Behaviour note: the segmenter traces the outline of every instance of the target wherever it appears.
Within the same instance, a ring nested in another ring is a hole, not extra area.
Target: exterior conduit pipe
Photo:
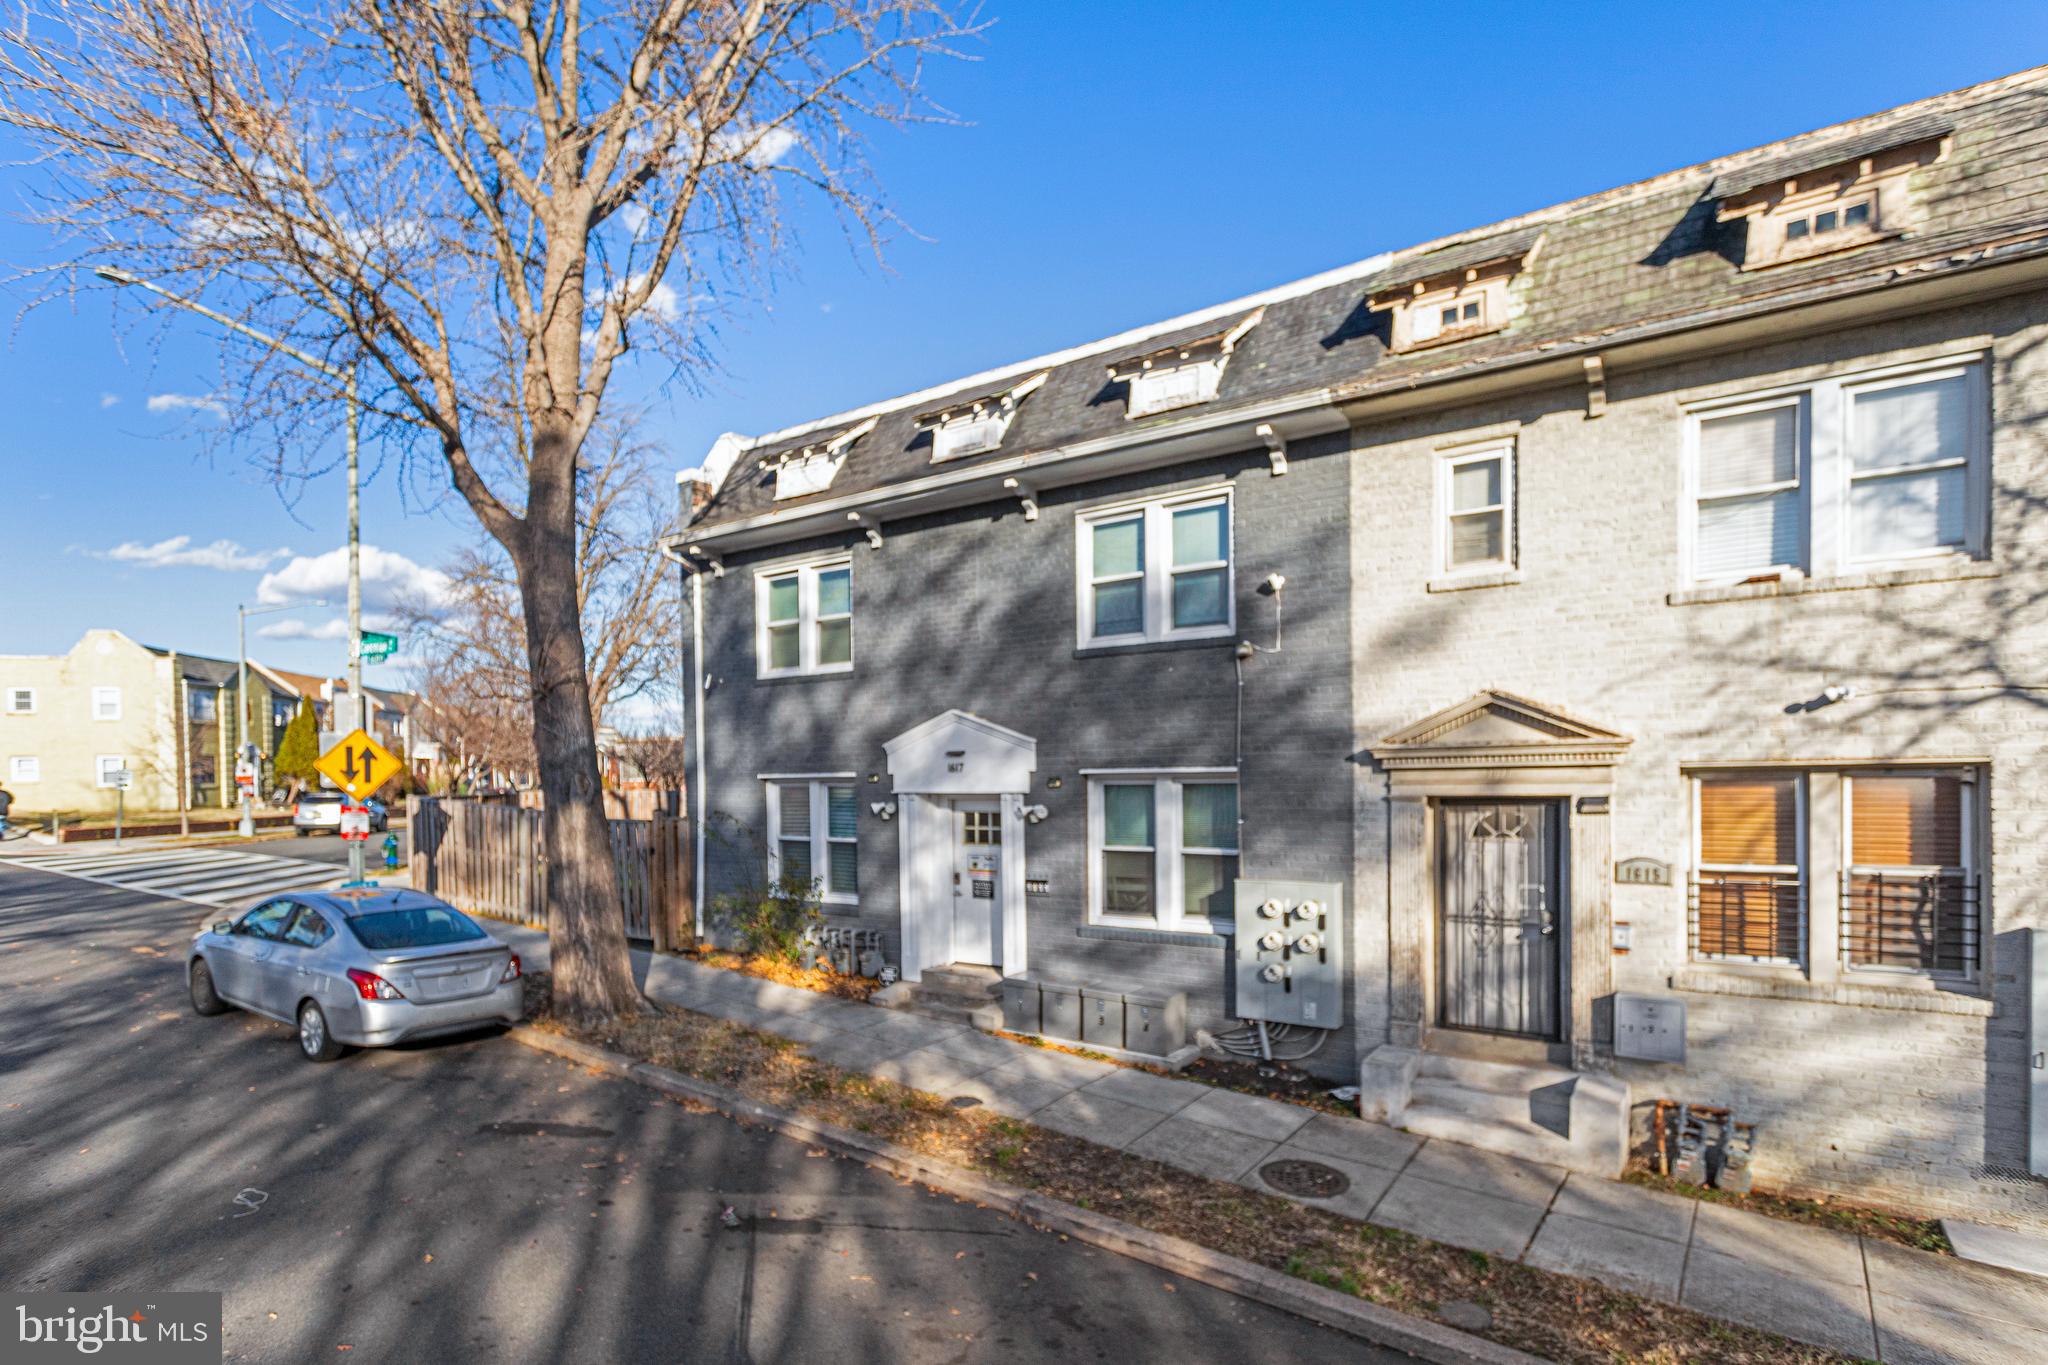
[[[696,810],[693,833],[693,926],[695,935],[701,943],[706,931],[704,910],[706,865],[705,844],[708,823],[704,699],[705,694],[702,568],[664,544],[658,544],[659,552],[689,574],[691,586],[692,737],[695,754],[694,793]]]

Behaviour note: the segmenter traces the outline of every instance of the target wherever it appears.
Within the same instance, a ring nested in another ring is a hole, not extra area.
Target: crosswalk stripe
[[[19,854],[0,858],[0,866],[15,865],[52,872],[81,880],[216,907],[292,890],[309,890],[337,883],[346,877],[345,869],[332,865],[229,849],[192,849],[184,850],[106,850]]]

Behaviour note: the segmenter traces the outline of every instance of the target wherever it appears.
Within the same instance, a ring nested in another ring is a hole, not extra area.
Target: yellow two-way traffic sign
[[[360,728],[343,738],[316,760],[315,768],[350,796],[360,799],[371,795],[386,782],[397,775],[401,765],[397,759]]]

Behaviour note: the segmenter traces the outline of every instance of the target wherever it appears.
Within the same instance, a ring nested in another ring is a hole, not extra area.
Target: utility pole
[[[93,271],[100,278],[114,284],[139,287],[293,359],[306,368],[344,385],[346,416],[348,534],[348,678],[357,728],[365,728],[366,715],[361,680],[361,630],[358,457],[359,393],[354,365],[344,370],[297,349],[276,338],[227,315],[124,270],[101,265]],[[361,840],[350,840],[349,881],[363,881],[364,855]]]

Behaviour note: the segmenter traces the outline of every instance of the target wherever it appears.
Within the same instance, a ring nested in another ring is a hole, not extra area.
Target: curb
[[[513,1027],[507,1037],[525,1046],[670,1095],[702,1103],[731,1118],[827,1148],[881,1170],[1002,1211],[1037,1226],[1345,1332],[1353,1336],[1440,1365],[1546,1365],[1542,1358],[1421,1318],[1385,1308],[1173,1236],[1152,1232],[900,1147],[886,1141],[753,1100],[724,1087],[523,1024]]]

